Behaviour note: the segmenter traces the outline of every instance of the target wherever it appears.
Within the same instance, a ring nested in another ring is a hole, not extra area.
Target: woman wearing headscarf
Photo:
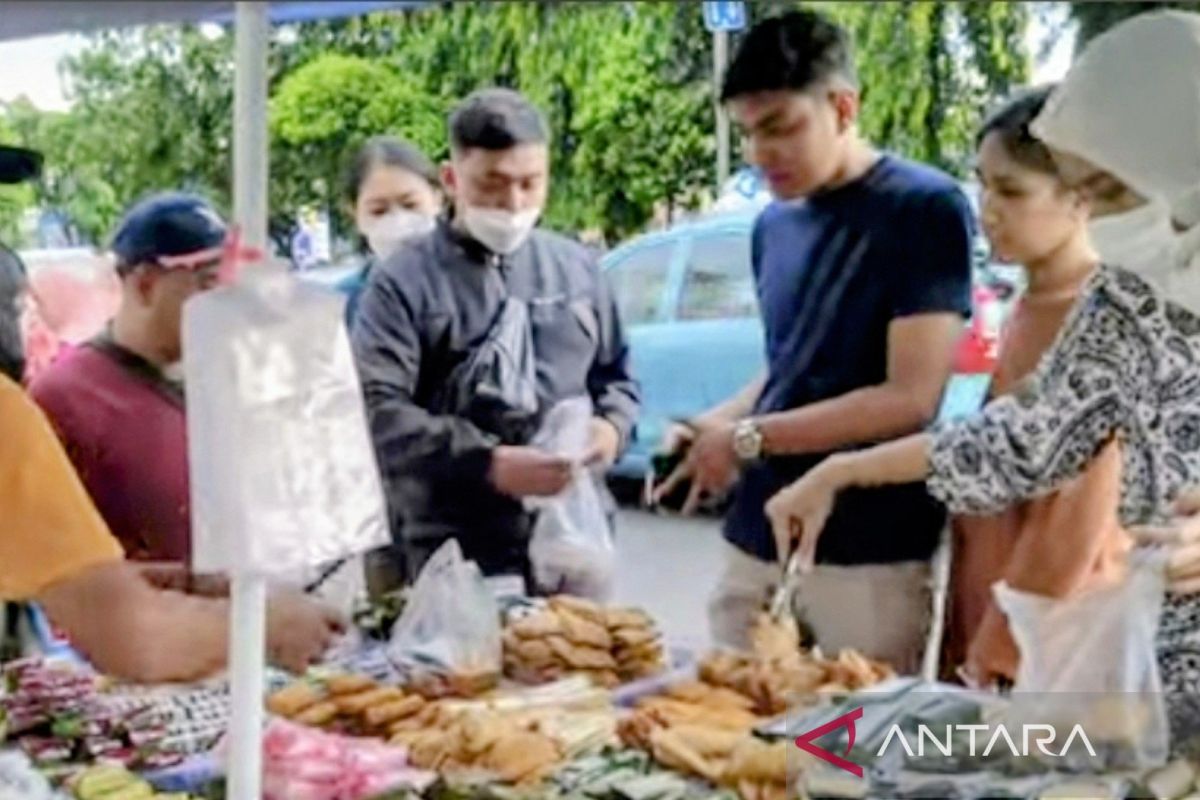
[[[1134,17],[1094,41],[1072,69],[1033,127],[1051,147],[1066,181],[1089,195],[1096,246],[1105,264],[1093,273],[1053,347],[1029,381],[972,417],[866,451],[834,456],[771,500],[768,508],[781,554],[788,554],[798,537],[801,560],[809,564],[835,495],[844,488],[925,480],[930,491],[956,513],[992,514],[1022,500],[1046,495],[1079,474],[1114,436],[1122,440],[1121,522],[1128,527],[1170,520],[1175,502],[1189,487],[1200,485],[1200,315],[1200,147],[1200,14],[1160,11]],[[1159,659],[1177,748],[1200,728],[1200,594],[1175,594],[1165,604],[1158,634]]]

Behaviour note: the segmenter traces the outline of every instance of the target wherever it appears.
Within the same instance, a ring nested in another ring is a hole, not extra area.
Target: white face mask
[[[1174,266],[1175,235],[1172,226],[1169,208],[1163,203],[1152,201],[1131,210],[1094,219],[1089,222],[1088,231],[1091,241],[1104,263],[1129,270],[1149,277],[1168,270]]]
[[[178,384],[183,384],[185,377],[185,371],[183,361],[177,361],[166,365],[161,368],[162,375],[170,382]]]
[[[373,218],[362,227],[362,233],[366,238],[372,252],[379,258],[387,258],[407,239],[427,233],[434,228],[434,220],[420,213],[400,208],[395,208],[381,216]]]
[[[1104,264],[1123,268],[1138,274],[1161,290],[1168,299],[1195,312],[1200,312],[1200,271],[1188,268],[1181,246],[1181,237],[1174,230],[1169,205],[1156,200],[1129,211],[1095,219],[1089,223],[1089,235]]]
[[[528,238],[536,226],[541,214],[541,209],[534,209],[518,212],[512,212],[500,209],[482,208],[468,206],[461,212],[461,221],[470,235],[494,253],[507,256],[517,250]]]

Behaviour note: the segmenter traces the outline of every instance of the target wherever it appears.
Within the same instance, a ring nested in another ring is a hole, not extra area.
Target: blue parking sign
[[[707,0],[702,3],[705,24],[709,31],[735,31],[744,29],[747,25],[747,16],[746,3],[739,0]]]

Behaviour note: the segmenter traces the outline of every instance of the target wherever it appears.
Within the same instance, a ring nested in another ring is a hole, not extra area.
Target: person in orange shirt
[[[181,570],[138,566],[125,561],[123,551],[92,504],[48,421],[17,384],[0,374],[0,546],[0,601],[37,601],[75,647],[101,672],[145,683],[196,680],[220,669],[226,661],[229,607],[226,599],[187,594],[188,578]],[[268,608],[268,655],[275,664],[299,673],[324,652],[343,623],[334,615],[299,595],[274,593]]]
[[[951,598],[943,660],[946,668],[960,668],[965,679],[987,686],[1016,679],[1019,651],[992,593],[992,586],[1001,579],[1017,590],[1056,598],[1118,578],[1129,540],[1119,525],[1117,511],[1121,471],[1120,446],[1114,441],[1103,449],[1088,470],[1047,497],[1020,503],[992,516],[955,516]],[[1062,184],[1049,149],[1028,130],[1050,95],[1050,87],[1024,93],[1004,105],[985,122],[978,139],[978,176],[983,189],[981,220],[995,256],[1005,262],[1023,264],[1029,285],[1005,328],[991,387],[992,398],[1011,393],[1033,370],[1054,341],[1084,285],[1099,261],[1087,237],[1088,209],[1084,200]]]

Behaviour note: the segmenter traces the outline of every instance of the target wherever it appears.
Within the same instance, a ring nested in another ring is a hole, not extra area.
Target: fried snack
[[[322,727],[333,721],[338,715],[338,708],[336,704],[329,701],[325,701],[311,707],[294,717],[293,721],[303,725],[314,727]]]
[[[721,731],[699,725],[681,725],[676,727],[659,729],[650,735],[651,753],[657,761],[665,766],[697,775],[712,783],[717,783],[722,775],[731,753],[745,735],[731,731]]]
[[[496,773],[504,781],[515,784],[533,783],[542,780],[557,764],[561,756],[555,743],[548,737],[533,732],[517,731],[500,737],[482,760],[481,766]]]
[[[356,694],[337,697],[333,700],[340,714],[352,716],[361,715],[370,707],[381,705],[405,698],[403,691],[394,687],[380,687]]]
[[[541,612],[517,620],[508,627],[516,636],[522,639],[538,639],[550,636],[562,634],[562,626],[556,613]]]
[[[753,712],[753,702],[744,695],[724,687],[713,686],[696,681],[691,681],[670,687],[667,691],[667,696],[675,699],[707,706],[717,709],[735,709],[749,713]]]
[[[561,609],[557,612],[562,626],[563,636],[576,644],[585,645],[605,650],[611,649],[614,643],[607,628],[603,623],[603,616],[599,623],[588,618],[565,609]]]
[[[593,647],[576,645],[560,637],[551,637],[548,641],[550,650],[566,665],[577,670],[616,670],[617,662],[608,651]]]
[[[786,786],[788,779],[788,750],[787,743],[783,741],[768,743],[752,738],[742,738],[731,751],[721,783],[728,786],[735,786],[744,781],[761,784],[776,784]]]
[[[363,715],[363,719],[370,728],[382,728],[390,725],[397,721],[414,715],[426,705],[426,701],[418,695],[410,695],[400,699],[367,708]]]
[[[638,609],[628,608],[611,608],[604,611],[604,622],[611,632],[621,628],[646,629],[654,627],[654,622],[646,613]]]
[[[565,611],[585,619],[601,627],[607,627],[605,610],[597,604],[587,600],[567,595],[558,595],[550,598],[548,602],[551,609],[557,611]]]
[[[632,650],[652,644],[658,644],[658,633],[653,629],[642,627],[626,627],[614,629],[611,638],[615,647]]]
[[[323,693],[309,683],[300,681],[292,684],[276,692],[269,697],[266,703],[267,709],[272,713],[282,717],[290,719],[321,702],[324,698]]]
[[[521,663],[532,667],[548,666],[553,662],[555,655],[547,641],[532,639],[521,641],[515,649],[514,656]]]
[[[362,675],[343,674],[330,677],[323,681],[330,694],[336,697],[346,695],[356,694],[376,688],[378,684],[369,677]]]
[[[799,629],[795,618],[789,615],[781,619],[772,619],[768,614],[762,614],[756,620],[751,632],[752,653],[760,659],[771,661],[786,659],[801,651]]]
[[[684,724],[700,724],[719,729],[737,731],[749,731],[761,722],[760,718],[747,711],[729,708],[714,708],[698,704],[685,702],[664,697],[650,697],[638,704],[637,709],[668,727]]]
[[[505,676],[523,683],[540,684],[573,674],[584,674],[598,686],[613,688],[623,682],[649,677],[664,671],[666,664],[665,652],[652,620],[642,612],[632,609],[607,609],[585,600],[564,596],[551,597],[545,609],[510,622],[503,633],[503,661]]]

